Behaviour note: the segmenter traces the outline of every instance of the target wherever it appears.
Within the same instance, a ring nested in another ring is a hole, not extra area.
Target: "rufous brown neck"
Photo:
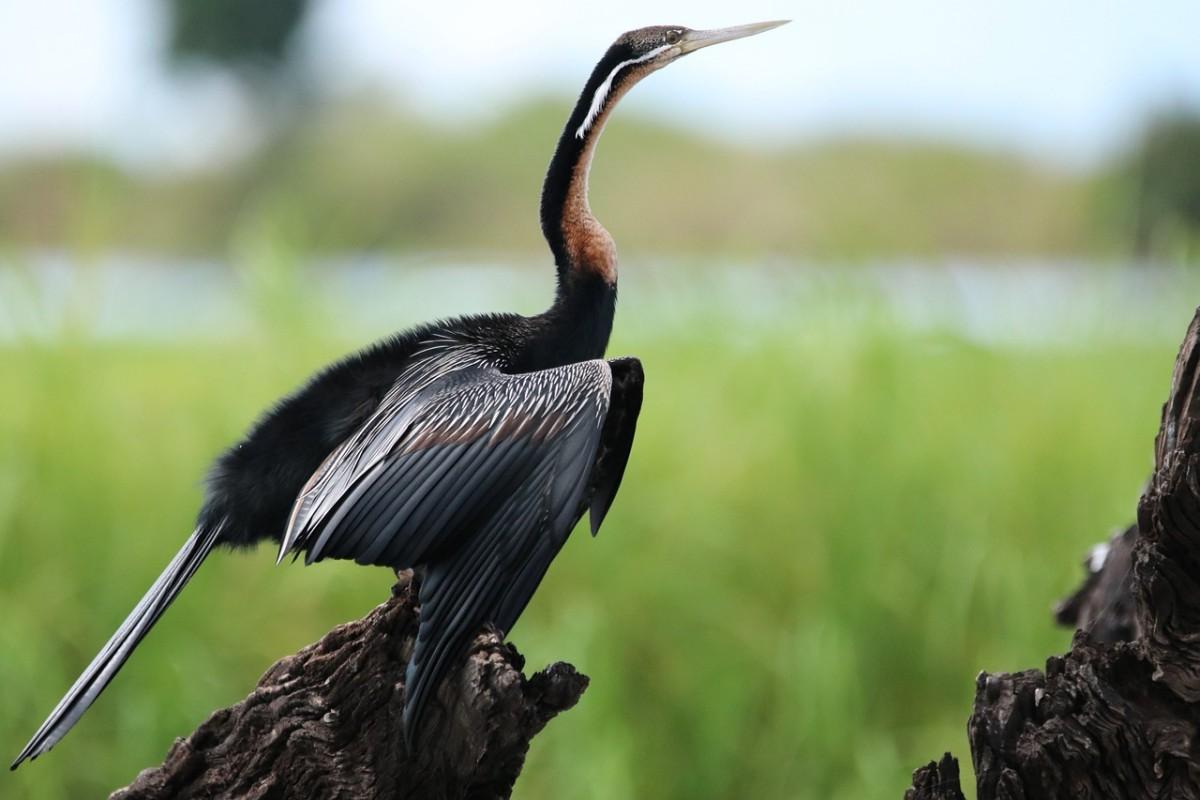
[[[593,284],[598,281],[615,289],[617,281],[617,252],[612,237],[591,212],[588,200],[588,176],[597,143],[610,113],[624,94],[653,68],[637,61],[627,46],[616,44],[609,50],[597,65],[582,92],[560,138],[545,179],[541,201],[541,222],[544,235],[553,253],[557,269],[559,299],[579,283]]]

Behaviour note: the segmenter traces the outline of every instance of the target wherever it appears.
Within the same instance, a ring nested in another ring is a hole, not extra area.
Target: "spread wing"
[[[492,622],[505,632],[513,625],[587,504],[613,388],[613,370],[598,359],[537,372],[509,375],[483,364],[435,373],[418,385],[400,384],[356,435],[329,457],[298,500],[280,553],[305,549],[308,562],[334,557],[401,568],[420,564],[428,567],[420,590],[421,626],[408,669],[405,720],[411,742],[429,693],[483,624]]]

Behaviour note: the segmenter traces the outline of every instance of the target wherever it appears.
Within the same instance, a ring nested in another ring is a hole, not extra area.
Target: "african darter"
[[[258,420],[243,440],[218,458],[208,476],[206,497],[191,537],[49,716],[12,765],[46,752],[74,726],[216,545],[249,547],[267,539],[279,543],[279,558],[304,552],[306,564],[329,558],[420,570],[420,627],[406,674],[404,726],[411,747],[428,696],[486,623],[510,632],[553,559],[586,510],[595,535],[615,496],[628,458],[642,398],[643,370],[637,358],[604,359],[616,303],[617,261],[613,239],[590,212],[587,195],[589,167],[604,124],[620,98],[642,78],[696,49],[766,31],[783,23],[769,22],[702,32],[678,26],[649,27],[621,35],[598,62],[565,126],[546,175],[541,198],[541,226],[557,267],[557,294],[550,309],[539,315],[489,314],[431,323],[390,337],[323,370]]]

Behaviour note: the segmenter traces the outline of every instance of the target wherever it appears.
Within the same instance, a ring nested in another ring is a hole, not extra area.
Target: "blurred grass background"
[[[1167,337],[1098,336],[1063,345],[982,345],[952,331],[919,328],[872,306],[847,285],[797,301],[793,314],[760,319],[705,302],[681,310],[670,287],[705,277],[681,268],[628,288],[611,352],[640,354],[648,373],[646,405],[626,483],[605,529],[595,541],[579,530],[567,546],[512,637],[534,668],[568,659],[594,679],[580,706],[556,720],[534,744],[517,796],[708,798],[748,796],[803,798],[898,797],[916,766],[948,749],[966,758],[965,724],[977,671],[1033,668],[1068,645],[1069,632],[1053,628],[1049,606],[1077,582],[1086,549],[1133,517],[1177,342]],[[264,407],[319,365],[364,341],[328,325],[339,313],[296,281],[259,276],[245,290],[259,299],[248,330],[217,337],[138,341],[93,336],[84,317],[51,338],[28,337],[3,344],[0,404],[0,601],[1,750],[14,754],[190,531],[205,466]],[[269,664],[385,598],[391,574],[342,564],[274,568],[271,552],[214,556],[74,733],[50,755],[2,779],[19,797],[94,797],[128,781],[213,710],[242,698]],[[1186,295],[1164,305],[1182,336],[1189,315]],[[250,247],[269,277],[271,246]],[[549,275],[530,273],[517,281],[542,290]]]
[[[283,220],[310,252],[339,252],[367,248],[401,253],[415,249],[540,255],[544,246],[535,225],[541,180],[563,122],[565,103],[559,99],[525,104],[477,126],[442,125],[404,111],[388,112],[377,98],[360,97],[296,120],[270,146],[238,163],[178,174],[142,176],[103,159],[61,156],[0,169],[0,211],[9,240],[23,247],[46,247],[83,234],[121,249],[191,257],[221,252],[242,227],[261,219]],[[607,226],[620,231],[622,248],[650,245],[674,254],[725,253],[733,257],[803,252],[808,258],[861,260],[899,253],[919,257],[949,253],[1123,256],[1131,225],[1120,202],[1126,189],[1111,164],[1094,173],[1061,172],[1018,156],[942,142],[851,139],[764,148],[741,147],[634,116],[621,115],[605,134],[592,182],[598,211]]]
[[[1200,144],[1200,122],[1189,112],[1170,110],[1125,152],[1085,169],[1063,167],[1005,151],[934,139],[855,136],[747,147],[627,113],[616,117],[604,136],[592,182],[595,211],[620,237],[622,251],[649,247],[676,254],[756,258],[799,254],[816,261],[860,262],[897,256],[924,259],[969,253],[978,256],[1185,260],[1195,258],[1199,176],[1177,176]],[[220,255],[244,230],[267,223],[285,227],[292,245],[311,253],[445,251],[472,258],[481,254],[540,255],[544,247],[535,224],[540,184],[568,107],[561,98],[525,103],[472,126],[441,124],[366,94],[313,108],[288,121],[267,145],[239,160],[194,170],[142,173],[96,155],[57,155],[0,166],[0,214],[9,243],[25,248],[52,247],[83,239],[95,245],[182,258]],[[1151,158],[1154,141],[1178,127],[1186,128],[1179,140]]]

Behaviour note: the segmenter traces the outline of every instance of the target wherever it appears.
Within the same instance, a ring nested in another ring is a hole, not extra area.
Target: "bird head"
[[[598,65],[583,94],[592,98],[587,113],[576,130],[576,137],[582,140],[607,107],[634,84],[651,72],[661,68],[687,54],[709,46],[757,34],[785,24],[788,20],[778,20],[710,30],[695,30],[680,26],[652,26],[627,32],[618,37]]]
[[[787,20],[778,20],[710,30],[695,30],[680,26],[653,26],[627,32],[618,37],[613,48],[626,47],[630,57],[655,69],[660,68],[682,56],[708,46],[754,35],[786,24]]]

